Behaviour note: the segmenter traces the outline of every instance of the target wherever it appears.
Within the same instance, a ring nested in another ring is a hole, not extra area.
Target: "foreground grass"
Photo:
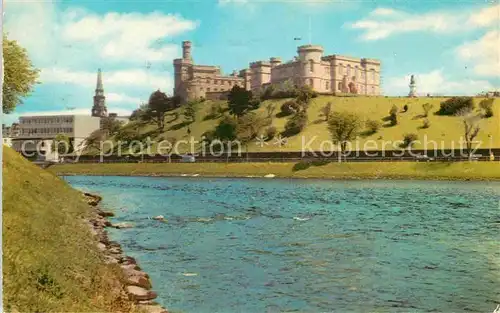
[[[5,311],[36,312],[131,312],[130,304],[113,295],[113,285],[117,282],[118,272],[116,268],[104,265],[89,231],[82,220],[90,211],[81,194],[54,175],[33,165],[12,150],[4,146],[3,154],[3,296]]]
[[[297,164],[293,163],[172,163],[134,163],[112,164],[72,164],[54,165],[48,170],[59,175],[69,175],[73,174],[86,175],[118,175],[141,176],[165,176],[194,175],[218,177],[242,177],[255,176],[260,177],[273,173],[276,177],[293,178],[354,179],[359,178],[417,179],[484,180],[500,180],[500,162],[455,162],[451,163],[439,162],[432,163],[420,162],[367,162],[365,163],[331,163],[318,166],[312,165],[302,170],[297,170]]]

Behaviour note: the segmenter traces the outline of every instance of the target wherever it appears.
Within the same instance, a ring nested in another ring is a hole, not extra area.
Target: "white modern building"
[[[30,158],[42,158],[50,160],[54,160],[58,159],[58,154],[51,149],[52,143],[56,136],[61,134],[66,136],[70,139],[70,143],[74,150],[78,150],[82,148],[85,140],[91,133],[100,128],[100,117],[96,117],[83,115],[41,115],[39,116],[23,116],[19,118],[19,135],[12,139],[12,147],[17,151]]]

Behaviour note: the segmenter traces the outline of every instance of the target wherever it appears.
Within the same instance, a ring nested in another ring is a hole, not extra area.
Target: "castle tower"
[[[102,76],[101,69],[98,69],[97,80],[96,88],[95,90],[94,101],[92,109],[91,115],[95,117],[107,117],[108,113],[107,114],[107,109],[105,103],[104,88],[103,90]]]
[[[183,59],[185,60],[192,61],[191,51],[192,43],[189,41],[184,41],[182,42],[183,54]]]
[[[304,45],[298,47],[297,51],[298,55],[298,59],[301,61],[302,65],[301,75],[303,80],[302,85],[307,85],[314,89],[315,88],[319,87],[320,81],[317,79],[318,73],[321,73],[320,69],[321,65],[321,61],[323,54],[323,47],[316,45]]]
[[[409,97],[416,97],[416,84],[414,75],[411,75],[410,83],[409,88],[410,88]]]

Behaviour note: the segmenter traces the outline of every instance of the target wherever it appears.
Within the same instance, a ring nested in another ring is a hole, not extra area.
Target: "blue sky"
[[[23,114],[64,112],[71,108],[75,113],[90,113],[95,85],[97,67],[102,68],[108,111],[129,114],[157,88],[172,93],[173,77],[172,60],[181,55],[181,41],[189,40],[193,41],[193,57],[196,63],[218,65],[227,73],[244,68],[252,61],[278,56],[287,61],[295,55],[297,45],[311,43],[324,46],[326,54],[339,54],[381,59],[382,63],[382,85],[384,95],[405,95],[408,91],[408,75],[416,74],[419,93],[470,95],[500,87],[500,50],[497,46],[500,39],[500,4],[481,1],[334,1],[324,0],[268,1],[246,0],[168,1],[19,1],[7,0],[4,5],[5,16],[4,29],[11,39],[16,39],[26,48],[36,67],[41,69],[40,83],[32,94],[14,113],[3,117],[10,123]],[[293,41],[294,37],[301,37],[302,41]]]

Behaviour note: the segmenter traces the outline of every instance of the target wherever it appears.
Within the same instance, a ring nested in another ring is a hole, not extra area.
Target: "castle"
[[[298,56],[293,60],[283,63],[280,58],[272,57],[267,61],[259,61],[250,63],[249,67],[238,72],[234,71],[231,75],[222,75],[220,66],[198,65],[193,62],[191,51],[192,45],[190,41],[184,41],[182,47],[183,51],[182,58],[174,60],[174,95],[180,96],[184,101],[201,98],[212,99],[218,99],[228,92],[233,86],[237,85],[248,90],[256,91],[270,84],[277,85],[287,82],[291,82],[297,86],[307,85],[317,92],[324,94],[353,94],[375,96],[380,95],[380,77],[381,61],[373,59],[358,58],[336,55],[323,56],[323,47],[316,45],[307,45],[299,46],[297,50]]]

